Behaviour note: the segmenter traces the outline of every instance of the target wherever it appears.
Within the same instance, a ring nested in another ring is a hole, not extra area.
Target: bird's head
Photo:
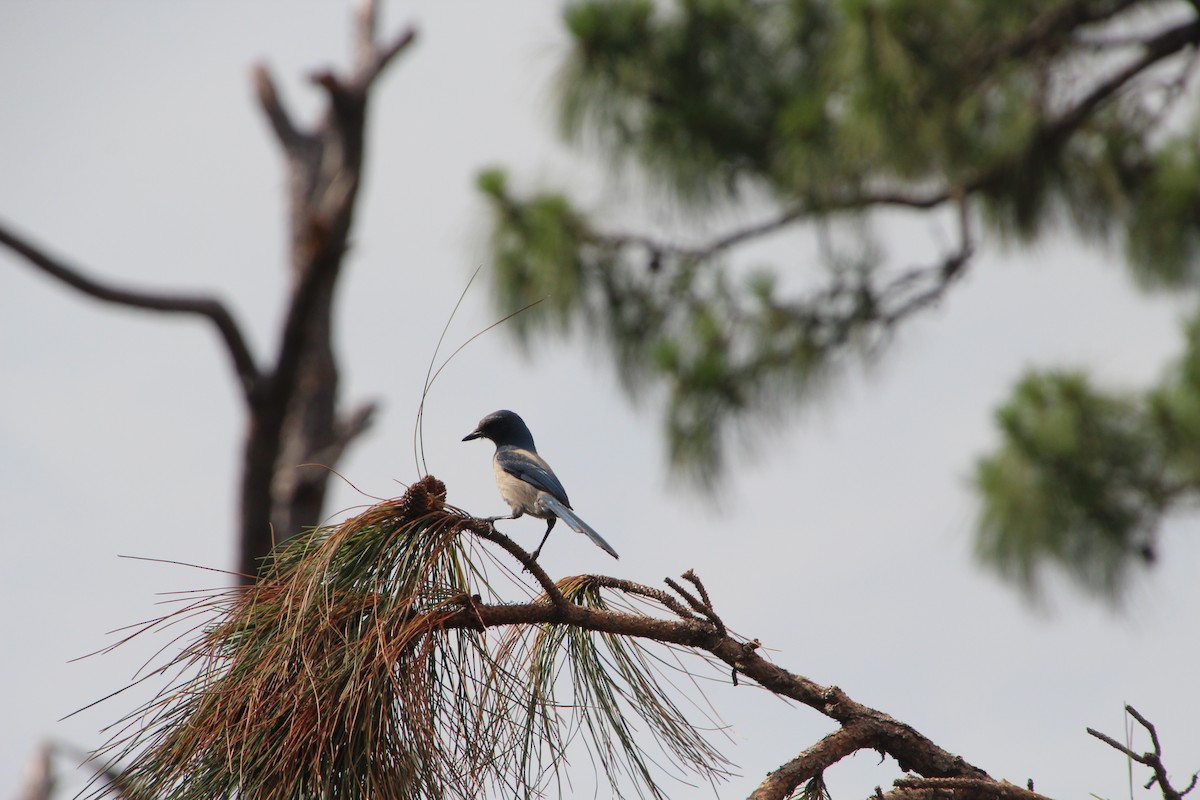
[[[464,437],[462,441],[468,441],[480,438],[487,438],[498,446],[505,445],[512,445],[522,447],[536,452],[530,431],[520,416],[510,410],[500,410],[488,415],[481,420],[475,430]]]

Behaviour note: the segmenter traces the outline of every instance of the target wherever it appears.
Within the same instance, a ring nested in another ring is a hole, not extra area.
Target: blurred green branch
[[[996,416],[1003,440],[995,452],[979,460],[974,479],[983,501],[977,553],[984,563],[1018,582],[1030,597],[1039,597],[1042,569],[1051,563],[1073,578],[1082,589],[1115,602],[1123,598],[1135,565],[1154,563],[1160,522],[1167,512],[1200,496],[1200,320],[1199,314],[1185,328],[1188,350],[1158,386],[1139,394],[1099,392],[1081,372],[1033,372],[1025,376]]]
[[[904,323],[947,297],[988,235],[1025,243],[1067,229],[1091,244],[1123,244],[1132,277],[1141,287],[1193,292],[1200,278],[1200,135],[1192,88],[1200,26],[1195,4],[1181,0],[995,0],[947,5],[895,0],[877,2],[584,0],[567,5],[563,19],[573,46],[560,71],[559,122],[564,138],[644,177],[652,203],[665,195],[684,218],[679,231],[631,230],[583,211],[568,195],[548,190],[517,193],[499,168],[481,174],[478,185],[492,208],[491,277],[501,311],[547,295],[551,300],[511,329],[526,344],[547,333],[580,332],[604,344],[628,393],[661,400],[670,466],[711,490],[735,447],[753,445],[784,413],[824,389],[845,365],[876,357]],[[1118,485],[1127,478],[1148,479],[1136,463],[1092,483],[1118,495],[1111,507],[1067,512],[1063,497],[1024,510],[1049,514],[1040,521],[1005,512],[988,499],[979,546],[986,559],[1029,590],[1039,562],[1055,559],[1099,595],[1118,595],[1150,519],[1177,494],[1158,485],[1143,511],[1124,507],[1148,488]],[[902,269],[872,235],[878,220],[896,214],[954,229],[954,242]],[[794,229],[814,232],[816,253],[783,254],[781,264],[745,264],[745,246]],[[731,209],[752,222],[714,233],[711,221]],[[1011,455],[985,482],[1021,482]],[[1025,527],[1022,535],[997,540],[1002,518]]]

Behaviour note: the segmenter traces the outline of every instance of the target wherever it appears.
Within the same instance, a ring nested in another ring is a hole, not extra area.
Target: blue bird
[[[564,488],[547,462],[538,455],[532,435],[521,417],[509,410],[500,410],[483,418],[474,431],[464,437],[463,442],[486,437],[497,446],[493,461],[497,486],[502,498],[512,509],[512,516],[495,519],[515,519],[527,514],[547,521],[546,533],[532,556],[535,561],[559,517],[577,532],[585,535],[614,558],[620,558],[615,550],[592,528],[574,513]]]

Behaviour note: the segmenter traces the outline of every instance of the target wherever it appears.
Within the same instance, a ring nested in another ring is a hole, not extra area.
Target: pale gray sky
[[[597,570],[649,583],[695,568],[729,626],[763,642],[776,662],[894,715],[993,774],[1060,798],[1127,796],[1125,763],[1083,731],[1088,725],[1121,735],[1121,703],[1131,702],[1157,723],[1176,775],[1200,768],[1200,684],[1196,683],[1199,539],[1194,519],[1173,523],[1165,533],[1160,564],[1119,617],[1063,591],[1052,591],[1053,615],[1036,614],[971,563],[969,469],[994,440],[989,414],[1026,365],[1092,366],[1103,381],[1132,386],[1154,380],[1178,349],[1179,302],[1135,296],[1117,263],[1066,239],[1026,252],[1003,253],[993,241],[945,305],[903,331],[889,358],[869,374],[853,374],[820,403],[759,444],[756,459],[739,462],[719,512],[666,480],[656,408],[626,402],[596,348],[569,341],[522,358],[503,334],[484,336],[447,368],[429,399],[425,434],[430,470],[448,483],[451,501],[482,515],[501,513],[485,446],[459,442],[483,414],[504,406],[522,412],[582,514],[623,554],[617,563],[568,530],[557,531],[542,560],[554,575]],[[155,648],[139,643],[77,663],[70,660],[116,641],[107,631],[158,615],[157,593],[212,585],[209,573],[117,558],[132,554],[229,568],[242,417],[223,353],[207,325],[105,307],[82,300],[0,252],[0,364],[0,503],[8,529],[2,576],[0,797],[14,795],[37,742],[46,737],[88,747],[135,702],[119,698],[62,723],[56,719],[124,684]],[[279,158],[249,91],[250,64],[266,59],[297,113],[315,108],[315,94],[298,78],[315,66],[344,62],[350,10],[335,2],[9,2],[0,4],[0,217],[57,253],[115,282],[217,292],[231,304],[261,355],[273,342],[283,283],[283,181]],[[627,206],[623,189],[555,144],[550,116],[551,78],[565,47],[555,4],[541,3],[388,3],[385,27],[416,23],[421,41],[387,74],[373,99],[367,184],[338,312],[345,397],[383,401],[381,422],[341,466],[344,474],[367,493],[393,496],[414,474],[410,437],[422,381],[437,334],[482,251],[483,209],[472,187],[477,169],[501,162],[521,185],[572,185],[601,210]],[[736,739],[726,752],[743,772],[719,796],[744,797],[764,775],[832,729],[829,720],[749,687],[715,684],[709,695]],[[862,797],[896,777],[895,765],[862,753],[827,775],[835,798]],[[470,294],[449,336],[454,346],[494,319],[482,284]],[[899,259],[916,258],[929,226],[890,220],[885,241]],[[758,250],[782,263],[795,257],[787,236]],[[505,528],[532,545],[541,523],[521,520]],[[338,487],[331,512],[364,502],[349,487]],[[577,758],[576,788],[589,786],[591,765]],[[677,797],[711,797],[710,790],[679,787]]]

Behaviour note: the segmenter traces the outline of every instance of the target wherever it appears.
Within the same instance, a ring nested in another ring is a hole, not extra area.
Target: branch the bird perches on
[[[757,643],[733,636],[716,614],[706,588],[691,570],[682,575],[695,591],[667,581],[684,601],[663,590],[608,576],[578,575],[555,580],[525,550],[485,521],[447,504],[445,486],[434,477],[424,477],[399,498],[381,502],[336,526],[317,529],[278,548],[259,583],[220,591],[190,601],[148,628],[158,628],[206,611],[216,615],[162,671],[180,674],[154,700],[124,720],[125,725],[98,757],[124,763],[123,784],[144,796],[284,798],[332,792],[340,797],[471,797],[490,790],[535,794],[565,766],[565,750],[575,731],[583,731],[608,781],[633,781],[654,796],[663,791],[640,736],[653,735],[675,763],[713,782],[728,774],[730,763],[680,709],[660,673],[659,645],[718,663],[774,693],[806,704],[840,724],[841,729],[767,777],[753,797],[783,798],[848,754],[867,748],[894,757],[903,769],[931,778],[956,777],[991,783],[991,777],[899,721],[767,661]],[[487,560],[505,569],[527,598],[513,603],[484,572]],[[512,562],[533,577],[523,583]]]

